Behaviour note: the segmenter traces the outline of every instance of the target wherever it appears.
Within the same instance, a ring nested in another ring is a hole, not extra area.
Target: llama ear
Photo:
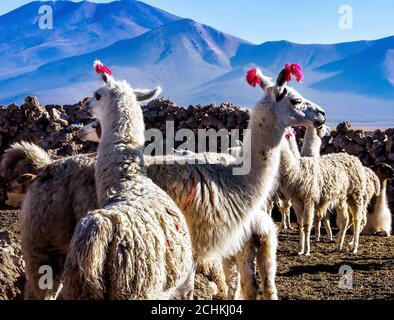
[[[109,75],[104,73],[100,75],[105,84],[109,87],[113,87],[115,83],[115,80]]]
[[[142,102],[142,101],[146,101],[154,99],[162,92],[162,88],[160,87],[158,87],[152,90],[138,90],[138,89],[134,91],[135,95],[136,95],[137,101]]]
[[[280,102],[286,96],[287,92],[286,86],[288,82],[287,79],[287,74],[286,69],[283,69],[279,74],[276,83],[276,89],[277,87],[276,94],[276,102]]]
[[[276,84],[279,87],[283,87],[287,84],[286,69],[283,69],[279,74],[277,79]]]

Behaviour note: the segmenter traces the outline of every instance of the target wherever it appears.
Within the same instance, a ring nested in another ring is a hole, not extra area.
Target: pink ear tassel
[[[303,79],[302,67],[297,64],[286,64],[285,67],[286,75],[285,73],[286,80],[287,82],[291,81],[291,77],[293,76],[296,78],[297,82],[301,82]]]
[[[96,73],[101,74],[107,74],[111,76],[112,75],[112,71],[98,60],[97,60],[94,62],[94,66]]]
[[[256,85],[260,85],[262,81],[258,75],[258,72],[256,68],[252,69],[247,72],[246,80],[250,86],[256,87]]]
[[[292,130],[287,131],[285,135],[285,137],[288,141],[291,137],[296,136],[296,131],[294,129],[290,129]]]

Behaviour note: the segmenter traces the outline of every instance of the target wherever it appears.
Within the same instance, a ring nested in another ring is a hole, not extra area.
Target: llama
[[[305,133],[304,139],[301,151],[301,157],[313,157],[317,158],[320,157],[320,151],[322,142],[322,138],[330,135],[330,128],[324,124],[323,126],[319,128],[307,127]],[[318,242],[320,241],[321,231],[321,223],[323,222],[329,241],[332,242],[333,238],[329,215],[329,211],[324,212],[318,216],[316,214],[314,218],[315,222],[315,241]]]
[[[341,252],[349,220],[348,210],[352,214],[354,236],[353,253],[357,253],[360,233],[364,210],[364,197],[366,181],[365,171],[359,159],[344,153],[324,155],[318,158],[304,157],[298,159],[294,157],[288,147],[284,144],[282,149],[281,160],[281,177],[280,190],[291,199],[295,210],[300,231],[300,246],[299,255],[310,256],[310,234],[314,216],[321,217],[329,208],[336,207],[340,231],[337,241],[337,250]]]
[[[79,129],[78,134],[79,140],[84,141],[99,142],[99,137],[101,137],[101,126],[98,120],[96,120],[92,122]]]
[[[251,160],[251,169],[246,175],[233,175],[232,171],[237,165],[208,164],[204,165],[192,164],[185,166],[176,163],[170,164],[153,164],[148,167],[148,175],[158,177],[157,182],[175,201],[183,210],[191,230],[193,246],[197,260],[209,259],[216,256],[227,257],[231,256],[238,252],[244,243],[243,239],[250,237],[256,215],[261,215],[261,207],[265,205],[267,199],[275,184],[278,172],[281,145],[287,126],[315,123],[318,127],[325,122],[324,111],[318,106],[310,102],[296,105],[291,102],[299,96],[296,91],[287,86],[289,72],[287,68],[281,71],[275,84],[263,76],[257,76],[258,71],[253,71],[248,74],[249,81],[259,85],[266,91],[266,96],[253,108],[249,128],[251,132],[250,137],[246,137],[243,142],[243,157]],[[264,276],[271,269],[269,265],[263,265],[267,255],[261,255],[261,259],[257,257],[257,263],[264,280],[263,296],[267,298],[277,297],[272,277]],[[182,179],[173,179],[178,175]],[[268,243],[266,250],[270,250]]]
[[[255,106],[249,127],[252,131],[252,136],[243,143],[251,146],[255,138],[259,140],[253,144],[256,148],[248,152],[252,165],[251,171],[246,176],[233,176],[232,170],[236,165],[149,165],[148,175],[160,177],[159,183],[163,186],[168,185],[167,191],[186,213],[186,217],[191,230],[193,243],[198,260],[219,256],[229,256],[241,248],[244,238],[252,230],[255,215],[261,215],[260,208],[264,204],[275,182],[279,167],[280,147],[286,127],[315,123],[318,127],[325,122],[324,113],[320,107],[308,101],[296,105],[291,101],[300,96],[297,92],[287,86],[288,70],[282,70],[276,84],[264,76],[252,77],[265,90],[266,96]],[[31,223],[30,229],[23,233],[31,236],[32,252],[36,253],[28,258],[32,266],[28,272],[33,273],[42,264],[56,264],[61,271],[62,261],[70,239],[74,221],[79,221],[87,211],[94,209],[97,205],[94,196],[94,155],[82,155],[56,161],[47,167],[30,188],[23,205],[23,211],[35,213],[36,217],[41,217]],[[257,234],[266,234],[259,239],[262,254],[258,260],[259,268],[265,279],[264,297],[269,298],[276,298],[275,277],[275,228],[266,224],[255,226],[263,230]],[[39,234],[41,230],[46,230],[48,220],[53,222],[52,228],[61,230],[59,238]],[[59,240],[50,244],[55,250],[42,252],[45,247],[40,242],[42,237]],[[181,177],[185,185],[176,185],[173,177]],[[56,203],[56,199],[65,199],[61,208],[51,204]],[[52,292],[41,292],[36,290],[35,295],[49,296]],[[59,282],[61,272],[57,272],[54,281]],[[64,179],[73,181],[65,184]]]
[[[146,176],[142,151],[144,144],[144,125],[143,114],[133,90],[126,82],[115,81],[100,62],[95,62],[96,69],[102,76],[105,86],[96,91],[93,98],[87,102],[86,108],[95,114],[101,123],[102,137],[95,167],[95,174],[98,204],[100,208],[89,212],[76,226],[65,261],[63,297],[67,299],[167,299],[175,297],[191,297],[194,280],[194,274],[191,243],[185,218],[172,200]]]
[[[96,190],[94,178],[94,167],[96,160],[96,154],[84,154],[52,161],[44,150],[32,144],[23,143],[14,144],[4,156],[2,160],[2,172],[6,172],[14,167],[18,160],[29,159],[38,173],[38,177],[29,188],[24,200],[21,213],[21,233],[23,254],[26,265],[26,271],[25,299],[53,299],[56,295],[60,282],[67,250],[76,224],[90,211],[98,208],[96,194]],[[39,275],[38,271],[41,265],[51,265],[53,272],[53,290],[38,288]],[[157,91],[151,93],[134,91],[139,102],[151,99]]]
[[[367,215],[367,222],[364,231],[365,234],[380,234],[384,235],[388,237],[391,233],[392,221],[392,215],[388,206],[387,201],[387,179],[394,179],[394,170],[387,164],[382,163],[372,167],[373,173],[378,177],[381,184],[379,192],[373,199],[372,203],[374,203],[372,212]]]

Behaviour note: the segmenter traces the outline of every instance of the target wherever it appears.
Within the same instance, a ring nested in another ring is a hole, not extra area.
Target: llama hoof
[[[315,240],[316,242],[320,242],[320,238],[316,238]]]
[[[263,296],[263,300],[278,300],[278,297],[276,292],[266,292],[268,293],[264,293]]]
[[[358,250],[357,249],[353,249],[352,254],[357,254],[358,252]]]
[[[352,248],[354,244],[354,242],[352,241],[350,241],[349,244]]]
[[[300,251],[301,252],[298,252],[299,257],[300,256],[304,255],[304,252]]]
[[[338,245],[336,247],[336,251],[339,252],[343,251],[342,250],[342,247]]]
[[[305,252],[305,256],[311,256],[310,252],[306,253]]]

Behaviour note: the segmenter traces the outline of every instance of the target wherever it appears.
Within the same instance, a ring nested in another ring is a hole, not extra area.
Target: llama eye
[[[302,103],[302,100],[300,99],[290,99],[291,103],[295,106]]]
[[[101,99],[101,95],[97,93],[95,93],[95,98],[96,100],[100,100]]]

